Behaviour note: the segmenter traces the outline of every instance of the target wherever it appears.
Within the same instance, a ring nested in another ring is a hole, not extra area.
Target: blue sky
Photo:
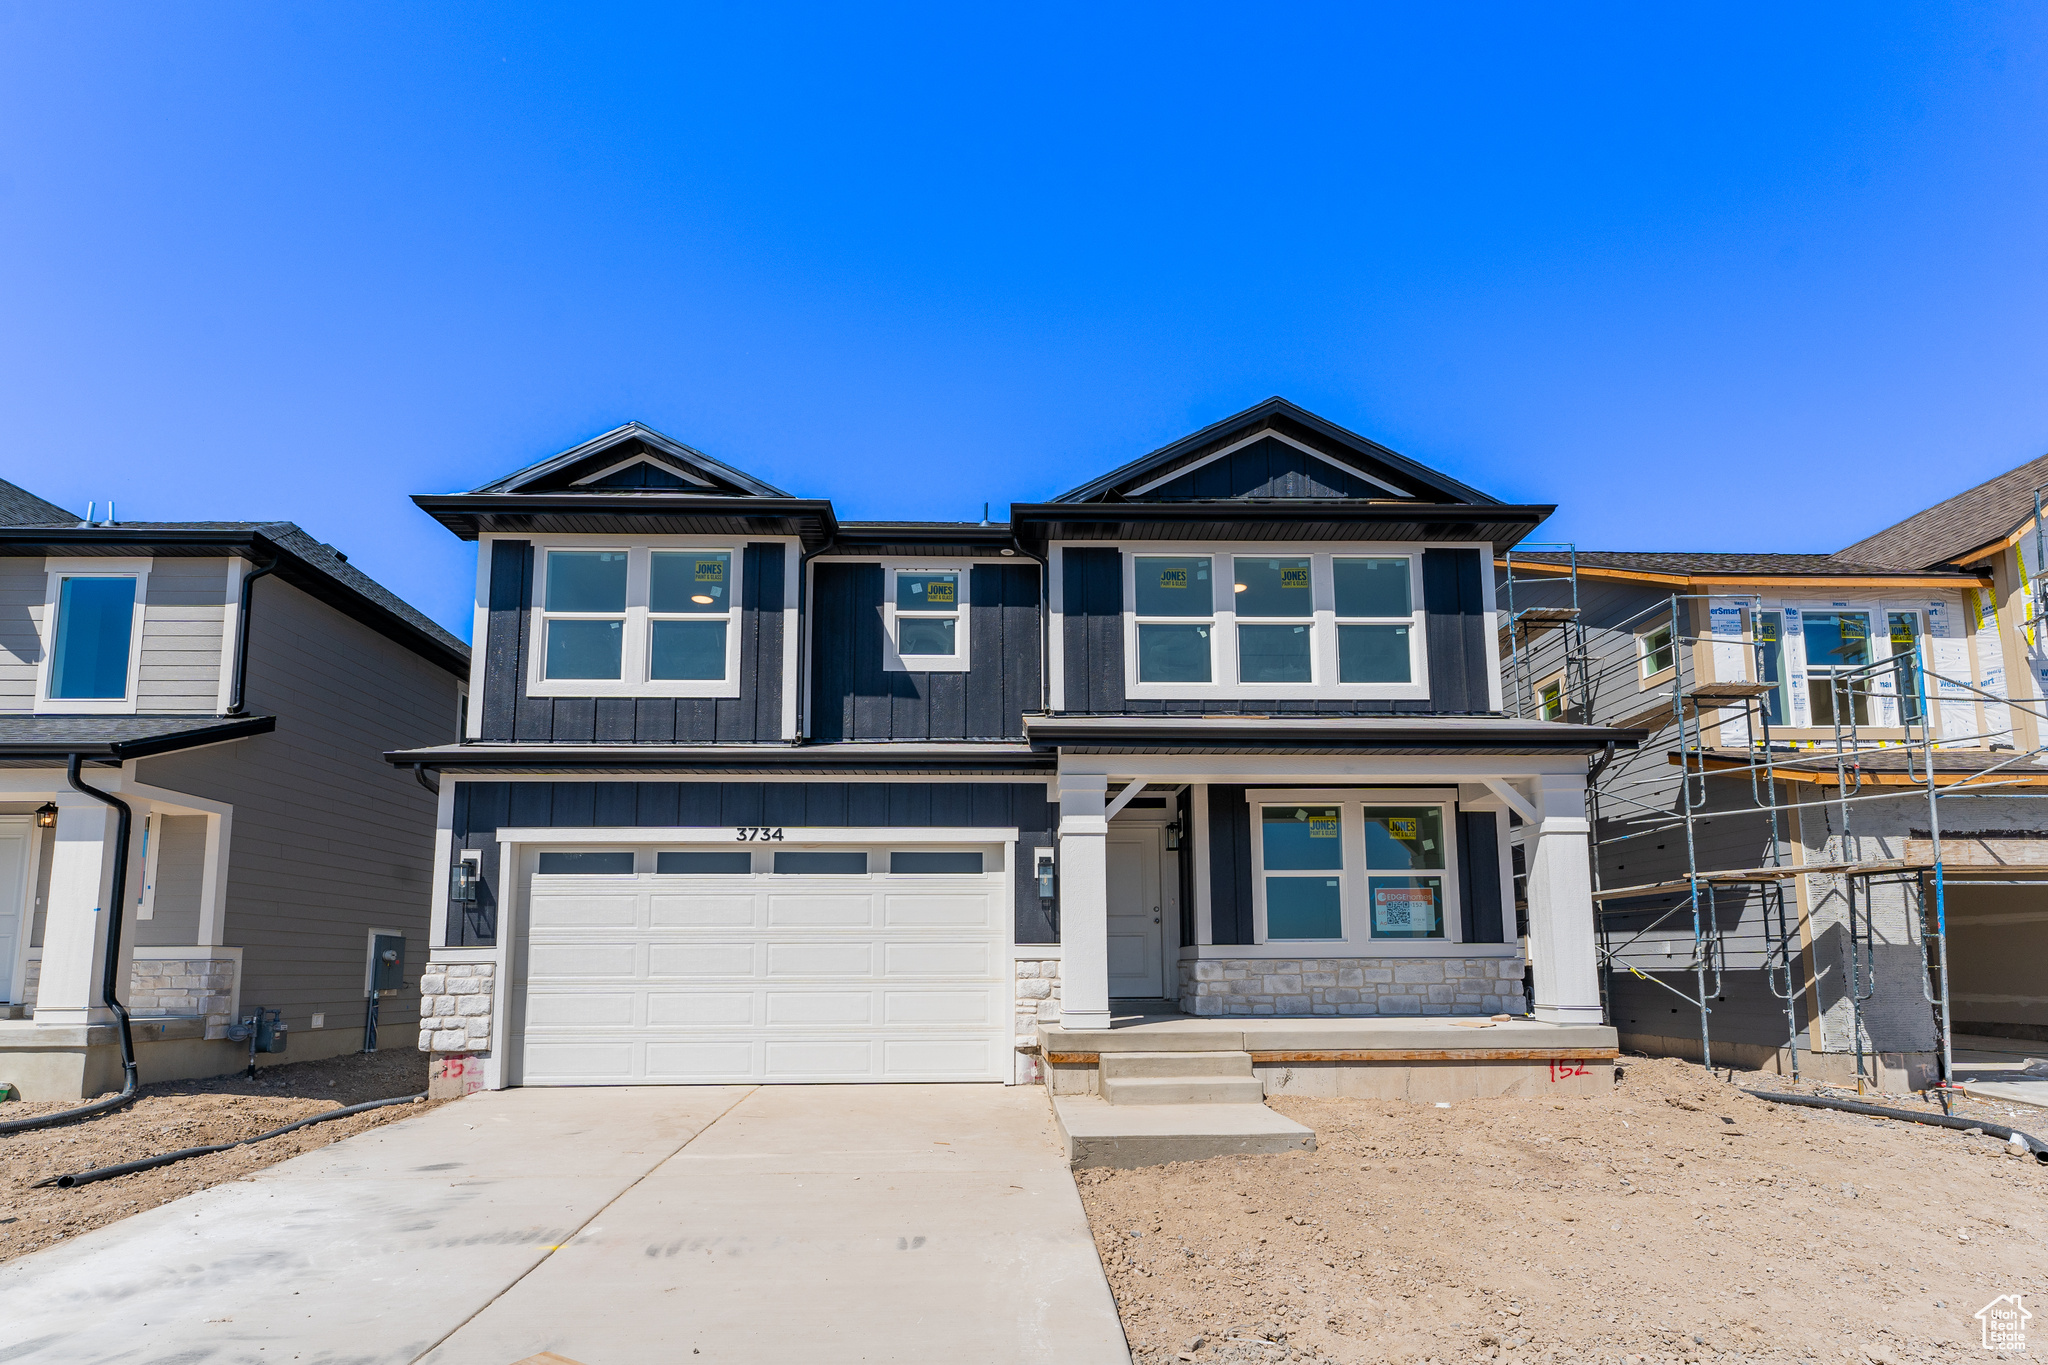
[[[474,553],[410,506],[408,494],[464,489],[634,418],[800,494],[833,497],[845,517],[979,518],[982,503],[1041,499],[1275,392],[1502,497],[1561,505],[1542,535],[1596,548],[1830,550],[2047,449],[2048,9],[2024,5],[827,7],[0,4],[0,473],[70,507],[116,499],[123,519],[290,517],[465,636]]]

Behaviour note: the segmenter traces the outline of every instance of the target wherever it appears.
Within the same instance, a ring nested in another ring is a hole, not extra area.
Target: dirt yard
[[[179,1149],[248,1137],[318,1113],[374,1099],[416,1094],[426,1089],[427,1058],[410,1048],[262,1068],[253,1082],[242,1075],[144,1086],[140,1098],[124,1110],[54,1128],[0,1137],[0,1262],[216,1184],[244,1177],[267,1166],[359,1132],[421,1112],[427,1105],[391,1107],[315,1126],[269,1141],[71,1189],[31,1188],[37,1180]],[[0,1119],[10,1120],[73,1107],[63,1103],[0,1103]]]
[[[1220,1159],[1139,1170],[1076,1173],[1138,1365],[1177,1361],[1599,1363],[1986,1360],[1975,1312],[2001,1294],[2048,1295],[2048,1169],[1994,1139],[1908,1123],[1770,1105],[1737,1088],[1787,1088],[1775,1077],[1737,1075],[1733,1084],[1686,1062],[1628,1060],[1615,1092],[1599,1099],[1470,1101],[1446,1108],[1351,1100],[1276,1099],[1272,1107],[1316,1129],[1316,1153]],[[2048,1139],[2048,1112],[1973,1102],[1957,1112],[2007,1123]],[[2041,1316],[2033,1357],[2048,1349],[2048,1315]]]

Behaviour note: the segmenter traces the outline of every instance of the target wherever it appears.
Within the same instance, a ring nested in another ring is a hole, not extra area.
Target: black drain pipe
[[[245,576],[241,582],[237,632],[237,649],[229,705],[224,715],[240,717],[246,710],[245,702],[250,626],[253,605],[252,586],[255,581],[274,572],[280,563],[280,557],[273,556],[270,560]]]
[[[215,1153],[268,1140],[313,1125],[388,1106],[424,1102],[428,1096],[423,1092],[415,1095],[372,1101],[318,1114],[249,1138],[223,1143],[177,1150],[159,1155],[34,1182],[31,1188],[54,1187],[66,1189],[155,1168],[193,1157]]]
[[[48,1115],[0,1123],[0,1135],[40,1128],[100,1114],[130,1104],[137,1096],[138,1074],[129,1012],[118,996],[120,953],[125,916],[128,855],[133,813],[126,802],[80,781],[81,754],[70,754],[66,778],[72,788],[117,810],[117,831],[113,859],[111,900],[103,912],[108,914],[101,989],[102,1002],[114,1013],[117,1023],[124,1070],[124,1086],[118,1094],[94,1103]]]
[[[1774,1103],[1829,1109],[1855,1114],[1921,1123],[1960,1130],[1976,1129],[2028,1151],[2042,1164],[2048,1164],[2048,1144],[2031,1135],[1997,1123],[1932,1113],[1923,1113],[1850,1101],[1780,1092],[1748,1089],[1744,1093]]]

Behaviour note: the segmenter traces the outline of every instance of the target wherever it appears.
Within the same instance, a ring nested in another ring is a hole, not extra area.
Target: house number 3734
[[[736,841],[780,841],[784,839],[784,829],[780,827],[737,827]]]

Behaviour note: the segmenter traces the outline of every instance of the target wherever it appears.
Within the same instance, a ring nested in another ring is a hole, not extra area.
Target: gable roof
[[[68,516],[61,524],[0,524],[0,554],[187,557],[235,555],[255,561],[277,560],[276,575],[459,677],[468,675],[470,647],[405,601],[348,562],[343,554],[289,521],[121,522],[88,526]]]
[[[654,491],[684,491],[704,495],[787,498],[791,495],[633,420],[562,452],[471,491],[478,494],[526,492],[560,492],[575,489],[609,492],[644,488]],[[669,479],[637,482],[606,478],[634,466],[648,466],[672,472]]]
[[[80,520],[67,511],[5,480],[0,480],[0,524],[46,524]]]
[[[1845,556],[1904,567],[1927,568],[1954,562],[1969,553],[2003,541],[2034,517],[2034,491],[2048,484],[2048,454],[2021,465],[1909,517],[1840,551]]]
[[[1051,499],[1055,503],[1160,500],[1160,490],[1177,474],[1188,472],[1246,446],[1266,442],[1304,453],[1349,478],[1350,487],[1321,492],[1278,491],[1254,496],[1325,496],[1410,499],[1467,504],[1493,504],[1496,499],[1276,396],[1156,450],[1101,477]],[[1192,487],[1166,496],[1174,498],[1210,497]]]

